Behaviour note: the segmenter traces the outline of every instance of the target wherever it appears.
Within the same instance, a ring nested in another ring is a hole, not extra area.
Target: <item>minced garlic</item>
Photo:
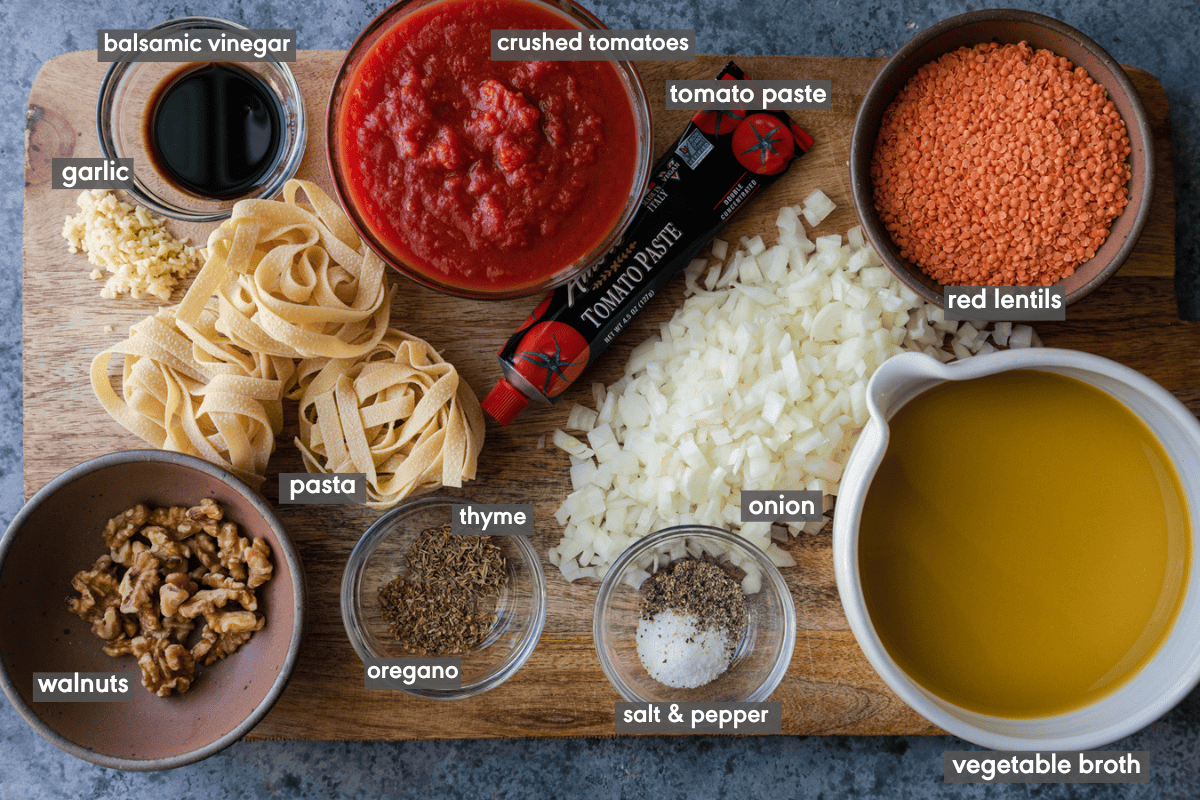
[[[107,278],[101,267],[109,273],[100,296],[109,300],[127,292],[134,300],[148,294],[167,301],[178,280],[190,274],[205,258],[204,250],[181,242],[166,229],[164,220],[122,201],[110,190],[83,191],[76,201],[81,211],[73,217],[67,217],[62,232],[72,253],[83,251],[88,255],[89,262],[97,267],[89,276],[96,280]]]

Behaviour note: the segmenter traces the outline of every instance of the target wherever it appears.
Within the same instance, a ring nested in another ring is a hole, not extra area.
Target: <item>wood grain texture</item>
[[[511,681],[477,699],[442,704],[362,688],[362,669],[342,628],[337,593],[349,550],[378,513],[344,506],[276,506],[303,557],[311,601],[306,638],[292,682],[273,711],[250,735],[255,739],[373,739],[612,735],[615,694],[600,670],[590,632],[596,583],[568,584],[546,564],[550,598],[545,634],[526,666]],[[50,192],[50,157],[99,155],[92,110],[105,67],[85,50],[51,59],[38,75],[31,94],[30,141],[26,179],[24,244],[24,441],[26,494],[30,494],[65,469],[90,457],[143,445],[106,416],[91,394],[87,369],[94,354],[120,339],[130,325],[154,311],[154,304],[129,300],[102,301],[83,256],[69,255],[59,234],[64,216],[74,211],[75,192]],[[1200,327],[1177,321],[1173,294],[1174,246],[1173,174],[1166,97],[1153,75],[1127,67],[1153,121],[1159,168],[1154,205],[1142,240],[1118,275],[1070,310],[1068,322],[1037,326],[1047,344],[1095,352],[1136,367],[1173,391],[1194,410],[1200,410],[1200,391],[1191,380],[1200,365]],[[774,698],[783,704],[785,734],[926,734],[939,732],[894,696],[870,668],[849,631],[835,588],[829,531],[790,543],[799,566],[785,571],[796,603],[799,629],[792,665]],[[536,449],[538,437],[562,426],[573,402],[590,402],[589,382],[616,380],[631,349],[671,315],[683,296],[677,283],[644,312],[557,407],[528,410],[506,429],[490,423],[478,479],[461,493],[479,502],[534,502],[539,523],[535,544],[543,554],[561,535],[552,513],[569,489],[568,460],[562,452]],[[833,110],[796,114],[818,144],[723,231],[727,240],[758,233],[773,238],[775,209],[821,188],[840,206],[816,233],[841,233],[855,223],[846,164],[853,115],[882,59],[757,57],[737,59],[750,75],[766,78],[831,79],[834,87]],[[499,374],[493,355],[536,302],[531,299],[493,303],[457,301],[398,278],[392,324],[426,338],[456,365],[479,395],[488,391]],[[308,147],[299,175],[329,187],[322,134],[326,99],[341,53],[302,52],[294,68],[309,110]],[[690,113],[662,111],[665,78],[712,78],[726,58],[702,55],[693,62],[653,62],[642,67],[655,119],[656,152],[662,152],[683,127]],[[291,418],[272,459],[264,493],[274,501],[278,473],[303,471]],[[175,224],[175,231],[202,243],[209,229]]]

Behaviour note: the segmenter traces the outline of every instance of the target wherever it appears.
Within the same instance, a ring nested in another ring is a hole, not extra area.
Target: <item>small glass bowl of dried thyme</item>
[[[462,686],[455,690],[422,688],[398,683],[397,688],[420,697],[449,700],[470,697],[495,688],[517,672],[535,648],[545,623],[546,585],[538,554],[524,536],[455,536],[450,531],[452,506],[472,502],[458,497],[420,497],[403,503],[374,522],[354,548],[345,569],[341,589],[342,617],[349,639],[361,659],[434,656],[460,657]]]
[[[796,633],[795,609],[790,591],[778,569],[759,549],[730,532],[707,526],[687,525],[665,529],[638,541],[620,556],[604,578],[597,596],[593,626],[596,649],[603,671],[619,694],[628,702],[729,702],[766,700],[780,683],[792,659]]]

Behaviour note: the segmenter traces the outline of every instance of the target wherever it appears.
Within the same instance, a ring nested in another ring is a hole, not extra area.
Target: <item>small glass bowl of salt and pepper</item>
[[[622,698],[630,702],[712,702],[765,701],[778,686],[791,662],[796,632],[795,610],[789,589],[777,567],[759,549],[725,530],[706,526],[688,525],[664,529],[640,540],[623,553],[604,578],[597,596],[593,625],[594,641],[603,671]]]

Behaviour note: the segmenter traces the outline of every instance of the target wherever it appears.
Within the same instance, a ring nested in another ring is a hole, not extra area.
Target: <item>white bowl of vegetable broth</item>
[[[1200,422],[1176,398],[1145,376],[1108,359],[1064,349],[1006,351],[946,365],[922,354],[903,354],[884,363],[869,383],[870,418],[846,466],[834,518],[834,552],[838,589],[852,629],[871,665],[902,699],[933,723],[970,742],[998,750],[1083,750],[1097,748],[1142,728],[1177,704],[1200,681],[1200,592],[1193,534],[1200,502]]]

